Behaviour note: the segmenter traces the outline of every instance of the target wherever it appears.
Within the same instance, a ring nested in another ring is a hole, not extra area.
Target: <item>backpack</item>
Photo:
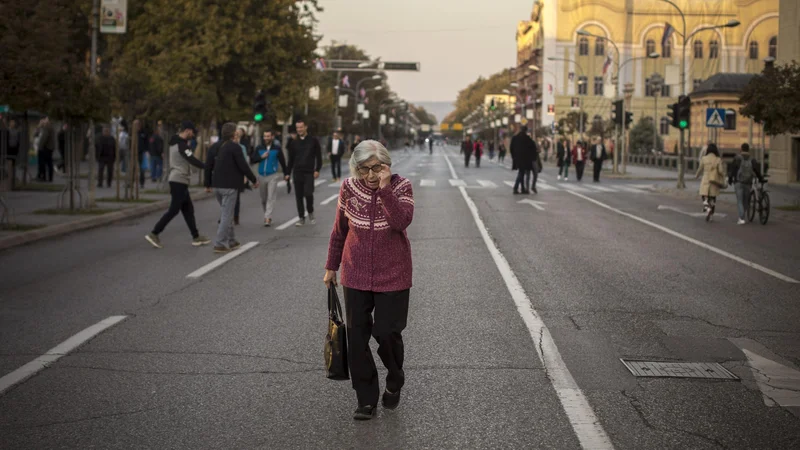
[[[748,184],[752,183],[754,176],[753,164],[751,159],[743,159],[740,164],[737,176],[738,181],[744,184]]]

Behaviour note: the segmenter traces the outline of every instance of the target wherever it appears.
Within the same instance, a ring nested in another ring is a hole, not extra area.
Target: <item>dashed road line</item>
[[[206,265],[187,275],[187,278],[199,278],[221,266],[233,259],[241,255],[259,244],[256,240],[243,245],[238,249],[230,252]]]

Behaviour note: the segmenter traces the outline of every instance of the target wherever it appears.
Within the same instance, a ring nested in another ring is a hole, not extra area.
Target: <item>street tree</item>
[[[479,106],[484,104],[485,95],[496,94],[502,94],[503,89],[507,89],[513,80],[511,72],[508,68],[496,73],[487,78],[480,77],[475,81],[459,92],[455,104],[456,108],[442,120],[447,123],[461,122]]]
[[[769,135],[776,135],[788,133],[796,134],[800,132],[800,77],[800,66],[795,60],[790,63],[765,68],[761,74],[754,76],[744,90],[740,98],[740,111],[742,115],[764,124],[764,132]]]
[[[654,139],[655,138],[656,145],[655,151],[663,151],[663,141],[658,134],[652,118],[648,116],[640,119],[630,131],[630,154],[639,154],[648,153],[650,149],[653,149]]]

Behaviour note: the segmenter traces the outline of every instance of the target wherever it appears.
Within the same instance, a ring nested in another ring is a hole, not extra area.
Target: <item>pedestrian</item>
[[[432,137],[429,137],[428,141],[429,151],[429,155],[432,155],[433,151],[434,141]]]
[[[40,123],[40,132],[37,149],[38,169],[37,179],[48,182],[52,182],[54,169],[53,162],[53,155],[56,145],[56,137],[51,123],[48,117],[44,117]]]
[[[566,139],[562,135],[559,139],[557,143],[557,162],[559,169],[557,180],[561,180],[563,174],[563,180],[568,182],[568,173],[571,160],[571,153]]]
[[[586,159],[586,153],[585,144],[583,140],[578,140],[575,146],[572,151],[572,155],[573,163],[575,167],[577,180],[580,182],[582,179],[584,171]]]
[[[411,247],[406,230],[413,220],[414,204],[412,184],[409,180],[391,173],[391,156],[384,146],[376,141],[365,141],[357,147],[350,159],[351,176],[342,183],[333,229],[330,239],[324,282],[330,288],[337,285],[337,271],[341,268],[341,280],[345,300],[348,361],[353,388],[356,392],[358,406],[354,414],[355,420],[368,420],[374,416],[380,393],[378,374],[369,344],[371,336],[378,342],[378,354],[388,372],[382,402],[384,408],[395,409],[399,404],[401,392],[405,382],[403,367],[405,351],[402,334],[407,322],[412,273]]]
[[[530,170],[526,172],[525,179],[525,186],[530,188],[529,192],[538,193],[536,186],[538,179],[538,174],[541,173],[543,166],[541,157],[541,153],[537,144],[536,141],[533,141],[534,145],[534,156],[533,163]],[[531,183],[531,173],[533,177],[533,181]]]
[[[152,182],[155,182],[161,179],[163,172],[163,162],[164,142],[161,134],[162,132],[160,126],[151,136],[149,140],[150,166],[150,173]]]
[[[234,212],[245,178],[249,180],[258,188],[258,182],[250,167],[243,151],[243,146],[238,140],[242,139],[241,129],[237,129],[235,123],[229,122],[223,125],[221,131],[221,145],[213,162],[212,173],[212,185],[215,196],[221,208],[220,220],[213,248],[214,253],[226,253],[240,247],[240,243],[235,239],[234,226]]]
[[[498,147],[498,161],[503,164],[506,153],[506,147],[504,142],[500,140]]]
[[[483,144],[481,139],[475,141],[474,147],[474,151],[476,166],[476,168],[480,168],[480,163],[483,153]]]
[[[17,127],[16,119],[9,119],[7,131],[7,159],[10,163],[11,168],[10,171],[11,191],[15,189],[16,179],[16,169],[17,159],[19,155],[19,150],[21,138],[20,130]]]
[[[699,192],[702,198],[703,204],[703,212],[707,214],[706,220],[710,222],[715,210],[716,199],[725,180],[725,172],[723,168],[723,164],[716,145],[712,143],[708,145],[707,152],[705,156],[701,159],[695,178],[699,178],[702,173],[703,176]]]
[[[338,182],[341,177],[341,160],[346,148],[345,144],[341,137],[341,131],[337,129],[329,140],[327,150],[330,161],[332,173],[333,181]]]
[[[549,152],[552,144],[550,139],[545,137],[542,141],[542,145],[544,156],[544,161],[546,162],[548,158]]]
[[[737,203],[739,219],[737,224],[742,225],[746,223],[746,219],[750,206],[750,194],[754,178],[757,178],[760,183],[764,183],[764,179],[761,173],[760,164],[751,157],[750,152],[750,147],[748,143],[742,143],[740,154],[735,157],[728,171],[728,176],[729,184],[734,184]]]
[[[528,135],[526,126],[522,126],[517,134],[512,138],[510,148],[512,160],[512,170],[518,170],[517,177],[513,189],[513,194],[520,194],[520,185],[522,194],[529,194],[528,183],[525,178],[530,176],[530,171],[534,168],[533,166],[537,151],[536,145],[532,138]]]
[[[277,194],[277,185],[281,177],[285,178],[289,174],[283,152],[281,148],[280,142],[275,139],[271,130],[268,130],[263,132],[263,143],[251,154],[250,163],[259,165],[257,166],[259,190],[264,216],[264,227],[270,227],[272,223],[272,214],[276,200]],[[339,144],[343,149],[344,144],[341,140]],[[277,172],[279,164],[282,172]]]
[[[494,140],[490,140],[488,144],[489,159],[491,162],[494,158],[495,148],[495,144]]]
[[[156,224],[151,233],[144,237],[156,248],[163,248],[159,237],[171,220],[181,212],[191,234],[193,246],[200,246],[209,244],[211,240],[197,231],[194,213],[194,209],[189,190],[191,170],[191,166],[204,169],[204,164],[195,157],[189,146],[189,141],[195,134],[195,126],[191,121],[185,120],[181,122],[178,134],[172,136],[169,141],[169,155],[170,165],[168,179],[170,188],[171,202],[168,210]]]
[[[129,156],[130,148],[130,139],[129,135],[127,131],[127,126],[124,121],[120,123],[120,131],[118,135],[119,162],[120,166],[120,173],[127,173],[128,160]]]
[[[465,139],[461,145],[461,151],[464,155],[465,161],[465,167],[468,169],[471,156],[473,152],[473,143],[470,135],[467,135]]]
[[[295,225],[299,227],[306,225],[305,213],[308,212],[308,220],[311,225],[316,224],[314,213],[314,194],[315,181],[319,176],[322,165],[322,156],[320,144],[316,138],[309,136],[306,124],[303,119],[297,119],[295,125],[297,133],[297,138],[292,140],[288,146],[288,173],[285,178],[288,182],[290,175],[295,186],[295,195],[299,220]],[[305,208],[303,203],[305,198]]]
[[[603,162],[607,159],[607,153],[605,145],[602,142],[600,138],[595,138],[591,153],[591,159],[593,163],[593,182],[599,182],[602,169]]]
[[[246,161],[250,161],[250,154],[247,145],[242,141],[247,142],[247,137],[245,128],[240,127],[235,130],[233,141],[238,144]],[[241,194],[243,193],[245,189],[251,189],[249,184],[243,176],[243,182],[237,194],[236,198],[233,223],[237,226],[240,225]]]
[[[61,156],[61,161],[57,167],[60,172],[66,173],[67,169],[67,161],[68,159],[66,151],[66,147],[67,143],[66,134],[68,130],[68,124],[64,123],[62,127],[57,136],[59,152]]]
[[[111,187],[113,176],[113,171],[116,158],[116,142],[108,126],[102,127],[102,135],[97,140],[95,145],[96,149],[96,160],[98,163],[98,171],[97,188],[102,187],[104,169],[106,172],[106,177],[107,187]]]
[[[146,154],[149,148],[149,130],[145,127],[139,127],[137,134],[138,141],[137,144],[137,158],[139,177],[139,184],[141,189],[144,189],[145,185],[145,179],[146,165],[145,167]]]

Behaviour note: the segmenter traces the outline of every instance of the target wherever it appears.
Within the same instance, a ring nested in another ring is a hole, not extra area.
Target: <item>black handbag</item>
[[[343,317],[342,309],[335,286],[331,286],[328,290],[328,331],[325,342],[324,351],[327,378],[335,380],[349,380],[349,370],[347,358],[347,347],[346,328]]]

